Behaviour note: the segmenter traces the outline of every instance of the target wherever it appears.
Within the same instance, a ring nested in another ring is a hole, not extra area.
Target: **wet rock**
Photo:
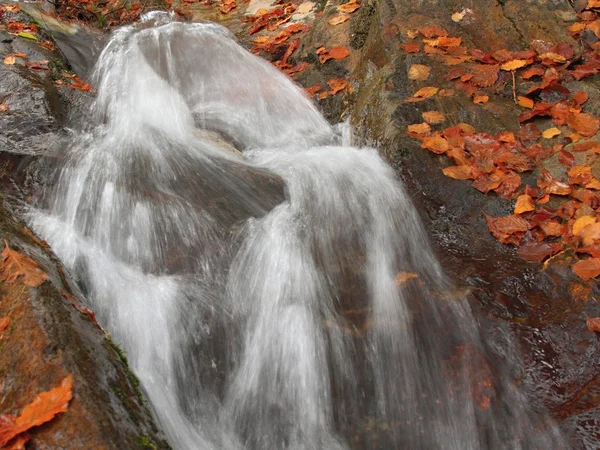
[[[69,276],[47,246],[19,223],[11,218],[14,213],[6,204],[0,207],[0,238],[12,248],[30,256],[48,275],[48,280],[36,288],[27,287],[18,281],[12,284],[0,283],[0,316],[9,318],[11,323],[0,339],[0,367],[3,397],[1,413],[18,413],[39,393],[57,386],[66,375],[73,374],[74,396],[66,412],[45,425],[31,430],[32,442],[36,449],[79,448],[116,449],[168,448],[163,436],[158,430],[139,390],[136,378],[129,371],[122,352],[84,310],[77,289],[69,280]]]

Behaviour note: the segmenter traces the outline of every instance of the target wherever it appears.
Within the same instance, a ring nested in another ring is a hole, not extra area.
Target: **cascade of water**
[[[76,277],[101,322],[124,347],[173,446],[179,449],[307,449],[390,448],[439,449],[563,448],[567,446],[549,420],[539,432],[524,399],[501,373],[491,375],[487,352],[465,299],[455,297],[430,249],[414,209],[392,171],[372,149],[352,148],[329,126],[298,87],[271,66],[242,49],[223,27],[208,23],[185,24],[172,21],[167,15],[154,14],[139,26],[117,29],[95,68],[98,96],[92,108],[92,123],[70,141],[47,205],[31,211],[30,221]]]

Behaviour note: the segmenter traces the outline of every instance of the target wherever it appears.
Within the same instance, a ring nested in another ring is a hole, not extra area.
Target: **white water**
[[[94,84],[99,88],[91,125],[79,131],[65,149],[64,163],[49,194],[49,206],[32,212],[31,222],[77,278],[100,321],[123,346],[173,447],[177,449],[445,449],[563,448],[567,446],[549,421],[538,432],[525,400],[501,373],[495,375],[491,408],[481,408],[473,378],[467,375],[487,354],[466,301],[455,297],[430,249],[414,209],[393,172],[372,149],[351,147],[330,127],[298,87],[271,66],[242,49],[223,28],[213,24],[182,24],[156,13],[140,26],[119,29],[99,59]],[[400,284],[394,281],[399,272],[413,272],[419,277]],[[226,139],[243,152],[243,158],[227,149]],[[468,347],[465,358],[455,356]]]

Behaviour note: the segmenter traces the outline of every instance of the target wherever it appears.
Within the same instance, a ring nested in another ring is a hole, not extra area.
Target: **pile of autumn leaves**
[[[493,192],[505,199],[516,199],[514,214],[504,217],[486,217],[488,227],[495,238],[503,243],[517,246],[520,256],[529,261],[538,262],[569,248],[579,259],[571,268],[581,278],[593,278],[600,275],[600,201],[600,143],[592,139],[600,129],[600,120],[582,111],[589,96],[584,92],[571,92],[564,84],[600,73],[600,21],[595,11],[600,2],[590,1],[587,10],[578,15],[580,20],[569,27],[569,32],[584,43],[585,53],[576,56],[572,45],[534,41],[530,50],[512,52],[503,49],[490,54],[464,47],[460,37],[449,37],[446,30],[430,25],[412,33],[413,42],[403,44],[404,52],[425,54],[440,59],[450,67],[445,79],[455,85],[447,90],[431,86],[422,88],[405,101],[418,102],[434,96],[452,96],[458,90],[466,93],[477,104],[488,103],[491,94],[511,97],[523,110],[519,117],[520,130],[516,134],[506,131],[493,135],[477,132],[472,126],[463,123],[440,131],[433,131],[431,127],[446,120],[442,112],[436,111],[423,112],[424,123],[408,126],[408,135],[421,140],[424,149],[450,158],[455,164],[442,170],[446,176],[461,180],[472,180],[472,186],[484,193]],[[555,155],[566,170],[566,179],[555,179],[542,162]],[[429,67],[415,64],[409,71],[409,79],[425,81],[429,76]],[[539,175],[535,185],[524,184],[520,174],[538,169]],[[541,131],[533,120],[541,117],[551,119],[552,125]],[[423,46],[415,41],[419,37]]]
[[[242,20],[250,24],[248,36],[256,36],[252,42],[251,52],[257,55],[269,55],[277,57],[273,64],[290,77],[303,71],[310,65],[306,60],[294,65],[290,64],[290,58],[300,45],[300,39],[296,36],[310,31],[310,26],[303,23],[290,23],[294,15],[304,15],[312,12],[316,4],[310,1],[305,1],[299,4],[289,2],[285,3],[281,2],[270,10],[260,9],[253,15],[246,17]],[[333,78],[327,81],[327,88],[317,85],[304,89],[310,97],[316,96],[321,100],[338,93],[348,88],[348,81],[344,78]],[[333,15],[327,22],[332,26],[337,26],[349,20],[351,14],[357,11],[360,7],[360,3],[356,0],[352,0],[336,6],[337,14]],[[347,58],[350,53],[346,47],[342,46],[327,48],[322,46],[314,50],[321,65],[330,60],[339,60]],[[236,8],[236,0],[221,0],[219,7],[220,14],[227,14]],[[323,13],[319,12],[315,16]]]
[[[18,416],[7,414],[0,415],[0,448],[10,450],[24,449],[30,437],[27,431],[51,420],[58,414],[65,412],[72,397],[72,374],[61,380],[60,385],[46,392],[39,393],[29,404],[24,407]],[[40,270],[35,262],[26,256],[9,248],[8,243],[1,254],[0,267],[0,281],[7,284],[21,283],[25,286],[35,287],[41,285],[46,279],[46,274]],[[10,317],[1,317],[0,322],[0,341],[11,324]]]

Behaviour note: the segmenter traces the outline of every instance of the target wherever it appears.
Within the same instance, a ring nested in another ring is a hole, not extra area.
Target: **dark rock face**
[[[565,1],[488,1],[484,0],[461,2],[395,0],[372,3],[376,6],[355,78],[359,87],[352,115],[353,122],[363,142],[379,146],[403,179],[426,226],[443,265],[457,284],[468,287],[473,295],[475,307],[496,327],[505,322],[515,335],[521,349],[522,365],[518,376],[530,394],[532,403],[548,408],[570,438],[574,448],[597,448],[600,444],[597,428],[600,418],[600,408],[597,393],[600,388],[598,353],[600,349],[597,337],[586,329],[585,315],[598,316],[598,307],[574,295],[578,281],[566,264],[553,264],[547,268],[521,260],[514,249],[500,244],[489,233],[483,213],[494,216],[510,214],[513,204],[496,196],[481,194],[467,183],[445,177],[441,171],[449,162],[420,148],[419,143],[406,135],[406,127],[410,124],[422,122],[421,112],[440,109],[449,120],[447,127],[463,121],[491,134],[506,129],[516,131],[517,120],[509,99],[494,101],[494,108],[484,109],[466,99],[455,97],[430,99],[419,103],[401,103],[420,87],[407,78],[408,68],[413,64],[432,65],[432,78],[426,82],[431,86],[441,85],[448,68],[421,54],[409,55],[399,49],[405,32],[426,25],[438,25],[447,29],[452,36],[461,36],[469,47],[490,51],[503,47],[513,50],[527,48],[533,39],[542,39],[557,43],[573,43],[562,19],[574,13]],[[472,8],[475,20],[459,24],[451,22],[451,15],[463,7]],[[587,298],[592,298],[598,289],[595,285]],[[583,90],[595,91],[592,85]],[[587,84],[580,82],[576,90]]]

